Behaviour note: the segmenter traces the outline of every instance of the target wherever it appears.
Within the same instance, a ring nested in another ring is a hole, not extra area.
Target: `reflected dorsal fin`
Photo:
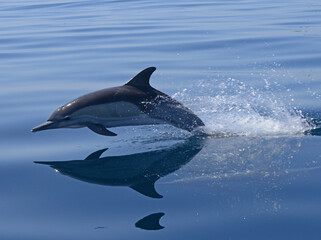
[[[155,189],[154,184],[155,182],[148,181],[144,181],[144,182],[139,183],[131,186],[129,187],[140,193],[146,196],[153,198],[162,198],[163,196],[157,193]]]
[[[151,74],[157,69],[154,67],[150,67],[148,68],[147,68],[138,73],[138,74],[126,83],[125,85],[127,85],[135,87],[150,87],[150,83],[149,82]]]
[[[93,153],[92,153],[85,158],[85,160],[89,160],[98,159],[102,154],[103,153],[109,148],[105,148],[100,150],[99,150]]]

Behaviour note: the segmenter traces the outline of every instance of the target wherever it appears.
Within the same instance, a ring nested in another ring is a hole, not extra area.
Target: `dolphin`
[[[79,180],[95,184],[111,186],[127,186],[144,195],[153,198],[163,198],[155,189],[155,182],[159,179],[179,169],[190,161],[200,152],[204,145],[204,139],[194,135],[181,143],[178,143],[168,148],[140,153],[127,155],[100,157],[108,148],[99,150],[91,154],[84,160],[56,161],[34,161],[38,164],[48,165],[60,173]]]
[[[123,126],[150,125],[159,124],[170,124],[174,126],[191,132],[197,128],[204,126],[204,122],[189,109],[166,94],[159,91],[152,87],[149,82],[151,74],[157,69],[154,67],[149,67],[139,73],[125,84],[121,86],[104,89],[84,95],[60,107],[54,111],[46,122],[34,128],[30,131],[35,132],[49,129],[64,128],[76,128],[87,127],[98,134],[108,136],[116,136],[117,134],[107,129],[108,128]]]

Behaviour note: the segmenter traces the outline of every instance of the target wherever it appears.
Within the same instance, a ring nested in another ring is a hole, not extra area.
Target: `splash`
[[[189,89],[184,89],[183,91],[176,93],[173,97],[183,102],[195,112],[204,122],[206,126],[205,133],[212,134],[220,134],[250,136],[287,135],[302,134],[312,129],[312,124],[303,116],[302,112],[286,102],[292,102],[287,100],[286,96],[281,97],[270,89],[270,84],[265,79],[265,86],[263,90],[248,86],[243,82],[232,78],[228,78],[223,81],[216,79],[200,81]]]

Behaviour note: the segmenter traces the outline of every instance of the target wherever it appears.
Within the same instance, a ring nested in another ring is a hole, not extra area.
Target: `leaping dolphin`
[[[105,128],[109,128],[123,126],[148,125],[161,124],[170,124],[176,127],[186,130],[190,132],[199,127],[204,126],[204,122],[190,110],[174,99],[150,86],[149,80],[151,75],[156,69],[155,67],[149,67],[142,71],[122,86],[104,89],[84,95],[60,107],[54,111],[46,122],[32,129],[31,132],[60,128],[74,128],[87,127],[96,133],[107,136],[116,136],[117,134]]]

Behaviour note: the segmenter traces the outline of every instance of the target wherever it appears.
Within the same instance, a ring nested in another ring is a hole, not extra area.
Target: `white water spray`
[[[269,90],[269,85],[266,83],[264,90],[255,89],[238,80],[229,78],[222,82],[216,79],[210,80],[204,80],[200,81],[189,89],[184,89],[183,91],[176,93],[173,97],[182,102],[194,111],[204,122],[206,126],[205,133],[212,134],[243,135],[247,136],[288,135],[302,134],[311,128],[309,122],[303,117],[301,112],[285,102],[280,96],[277,97],[274,93]]]

